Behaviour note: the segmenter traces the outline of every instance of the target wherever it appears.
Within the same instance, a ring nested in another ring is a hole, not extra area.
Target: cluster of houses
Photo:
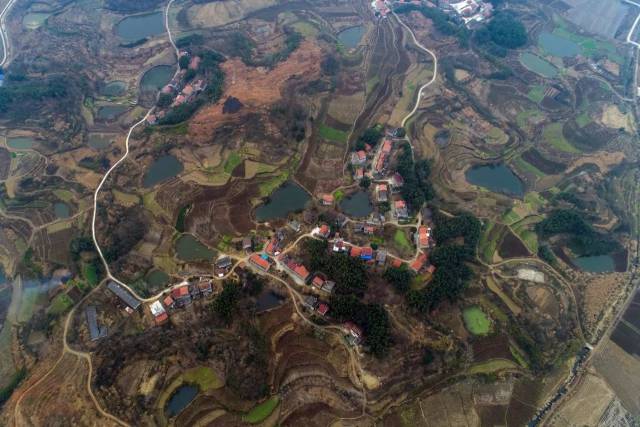
[[[168,320],[168,315],[170,310],[186,307],[191,304],[194,300],[210,296],[213,294],[213,289],[212,280],[205,278],[200,278],[195,282],[184,281],[174,287],[166,294],[156,301],[151,304],[150,310],[156,325],[160,325],[164,323]]]
[[[439,6],[446,12],[463,22],[466,26],[470,27],[475,23],[480,23],[491,17],[493,13],[493,6],[489,1],[477,0],[439,0]]]

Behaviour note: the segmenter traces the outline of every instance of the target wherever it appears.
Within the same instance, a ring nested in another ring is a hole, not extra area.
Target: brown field
[[[549,426],[596,426],[604,412],[614,397],[614,393],[609,387],[603,379],[591,373],[587,373],[582,379],[571,398],[562,405],[558,411],[553,414],[549,421]]]

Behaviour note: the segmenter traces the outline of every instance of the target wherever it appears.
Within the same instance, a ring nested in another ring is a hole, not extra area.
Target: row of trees
[[[398,156],[397,171],[404,179],[404,184],[401,190],[402,197],[408,203],[409,207],[415,210],[419,209],[425,201],[431,200],[434,196],[434,191],[429,179],[431,171],[431,166],[428,160],[421,159],[414,163],[411,145],[407,142],[402,145]]]

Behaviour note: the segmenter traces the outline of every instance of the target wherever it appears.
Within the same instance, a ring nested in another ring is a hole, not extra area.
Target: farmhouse
[[[189,286],[187,282],[183,282],[178,286],[171,291],[171,295],[177,306],[187,306],[192,302],[191,295],[189,291]]]
[[[409,218],[409,215],[406,203],[404,200],[396,200],[394,204],[395,214],[397,219],[405,219]]]
[[[107,329],[105,326],[101,327],[98,325],[97,318],[97,314],[96,307],[91,305],[86,307],[85,312],[91,341],[96,341],[106,336],[107,334]]]
[[[265,272],[269,271],[271,265],[269,261],[261,256],[257,254],[253,254],[249,259],[249,262],[254,266]]]
[[[132,309],[136,310],[142,303],[136,298],[127,290],[119,284],[111,280],[107,286],[107,288],[112,292],[126,304]]]

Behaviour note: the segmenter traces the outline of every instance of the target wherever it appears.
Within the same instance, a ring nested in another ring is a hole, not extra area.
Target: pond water
[[[170,417],[174,417],[187,407],[190,402],[192,402],[197,395],[199,391],[198,387],[193,385],[182,385],[176,390],[169,400],[166,407],[166,414]]]
[[[124,42],[129,43],[133,42],[152,36],[160,34],[165,32],[163,14],[161,11],[126,17],[117,24],[115,29],[116,33]]]
[[[27,13],[24,17],[22,22],[24,27],[27,29],[32,30],[36,29],[43,25],[48,17],[52,14],[48,13],[40,12],[30,12],[32,13]]]
[[[536,55],[527,52],[520,55],[520,60],[523,65],[528,69],[544,77],[551,78],[555,77],[558,73],[557,68],[552,64]]]
[[[284,299],[283,297],[279,295],[272,291],[266,291],[261,294],[258,298],[256,302],[256,312],[260,312],[268,310],[277,307],[281,305]]]
[[[142,91],[149,91],[156,92],[170,82],[175,72],[174,67],[167,65],[158,65],[146,71],[141,80],[140,86]]]
[[[596,273],[602,273],[611,272],[615,271],[615,263],[614,258],[610,255],[599,255],[597,256],[590,256],[580,257],[573,259],[574,264],[584,271]]]
[[[106,148],[115,141],[117,136],[116,134],[100,133],[90,133],[88,136],[87,142],[90,147],[97,150],[101,150]]]
[[[167,284],[170,280],[170,276],[162,270],[154,270],[146,276],[145,281],[150,285],[154,287],[161,287]]]
[[[125,82],[121,81],[113,81],[104,85],[99,93],[104,96],[119,96],[123,95],[126,91],[127,86]]]
[[[176,242],[175,247],[178,258],[187,262],[205,260],[210,262],[216,253],[203,244],[193,236],[189,234],[181,235]]]
[[[580,53],[580,48],[578,44],[566,38],[554,34],[546,31],[540,34],[538,41],[539,46],[545,51],[551,55],[561,57],[573,57]]]
[[[290,181],[288,181],[273,192],[269,198],[268,202],[258,207],[255,212],[257,221],[262,222],[278,218],[286,218],[289,213],[302,210],[310,198],[309,194],[300,186]]]
[[[370,201],[368,193],[363,191],[359,191],[355,193],[346,197],[341,201],[339,205],[340,209],[348,215],[352,217],[365,217],[369,215],[373,210],[373,206]]]
[[[174,155],[166,155],[155,160],[143,177],[143,186],[149,188],[165,180],[173,177],[179,174],[184,169],[182,164]]]
[[[105,120],[110,121],[115,119],[129,109],[124,105],[119,105],[115,104],[113,105],[107,105],[99,107],[97,114],[97,118],[101,120]]]
[[[69,218],[71,215],[71,208],[68,204],[61,202],[57,202],[53,204],[54,212],[54,213],[56,217],[61,219],[65,218]]]
[[[14,149],[29,149],[33,147],[36,143],[36,139],[29,137],[8,137],[7,140],[7,147]]]
[[[466,180],[470,183],[487,189],[494,192],[517,196],[522,196],[524,192],[524,186],[521,180],[513,172],[513,171],[503,164],[487,165],[473,167],[467,170],[465,174]]]
[[[444,129],[437,132],[434,137],[435,141],[435,142],[438,146],[442,148],[447,146],[449,142],[451,133],[448,129]]]
[[[339,40],[345,47],[349,48],[353,48],[357,47],[363,36],[365,31],[365,26],[354,26],[346,29],[337,34]]]

